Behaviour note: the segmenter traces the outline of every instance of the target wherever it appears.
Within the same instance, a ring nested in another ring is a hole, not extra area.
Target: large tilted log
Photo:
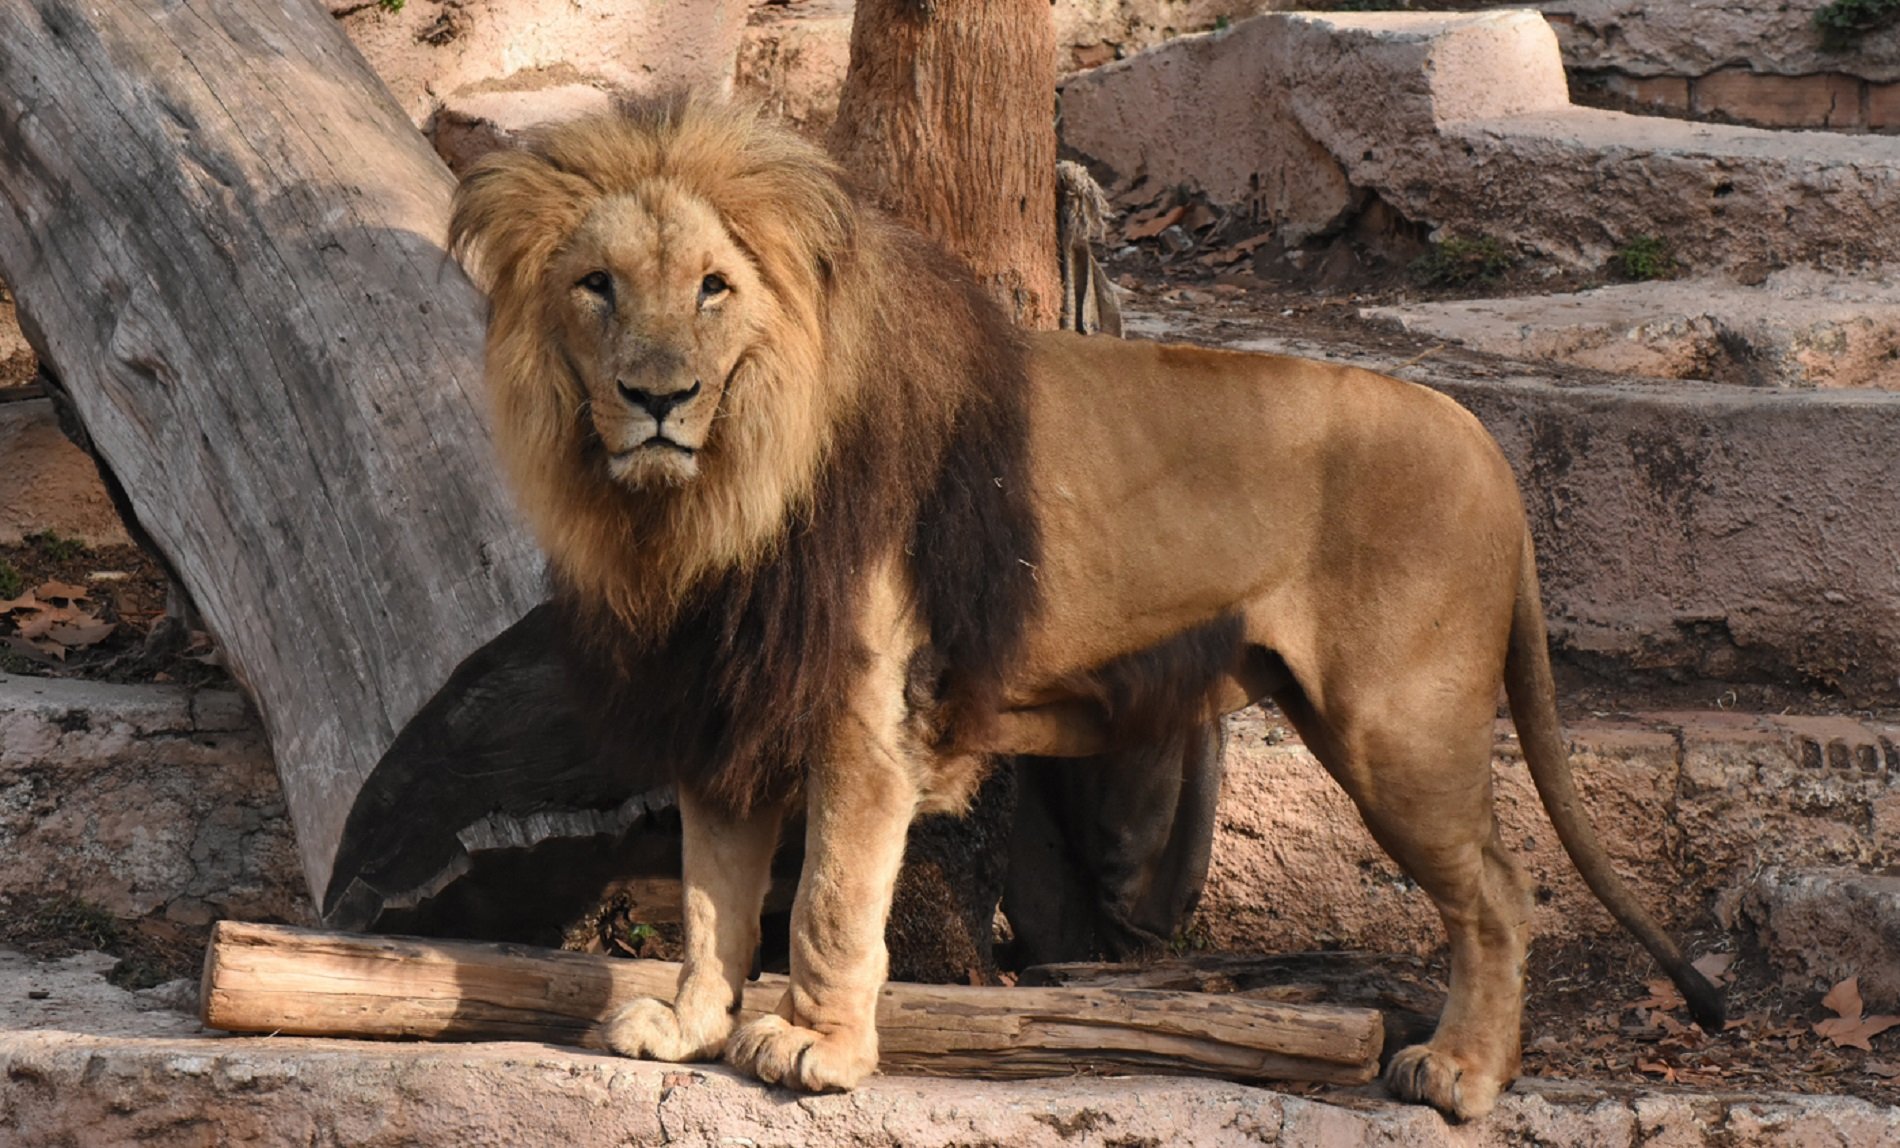
[[[640,996],[672,997],[678,965],[501,945],[353,935],[228,922],[216,925],[203,969],[202,1008],[206,1026],[233,1032],[338,1037],[532,1040],[595,1047],[594,1025],[621,1003]],[[981,988],[892,983],[884,991],[877,1010],[884,1069],[898,1072],[1002,1078],[1066,1075],[1080,1070],[1205,1075],[1232,1079],[1361,1083],[1375,1076],[1382,1043],[1382,1019],[1376,1010],[1274,1002],[1200,993],[1108,988]],[[767,975],[746,988],[744,1015],[761,1015],[777,1005],[785,979]]]
[[[320,4],[304,0],[223,0],[214,6],[150,0],[0,4],[0,272],[15,291],[23,326],[143,525],[195,602],[269,730],[312,896],[336,920],[367,928],[397,909],[434,927],[542,934],[565,900],[584,901],[603,873],[629,871],[620,839],[641,832],[650,780],[589,757],[562,692],[558,660],[530,611],[542,593],[539,557],[515,518],[493,461],[480,391],[483,300],[442,247],[453,179]],[[534,896],[499,859],[550,841],[576,843],[566,855],[539,857]]]

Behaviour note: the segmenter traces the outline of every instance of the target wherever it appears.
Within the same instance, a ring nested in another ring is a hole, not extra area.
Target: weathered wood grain
[[[516,522],[493,465],[480,394],[482,299],[441,247],[453,179],[319,4],[276,0],[34,0],[0,5],[0,272],[14,289],[28,339],[65,388],[148,533],[186,586],[266,721],[313,896],[323,898],[344,821],[365,778],[464,657],[520,618],[540,597],[539,557]]]
[[[678,978],[678,965],[503,945],[350,935],[226,921],[216,926],[205,962],[201,1003],[206,1025],[227,1031],[292,1035],[438,1039],[523,1039],[599,1047],[594,1025],[621,1004],[643,995],[670,999]],[[1008,1078],[1071,1074],[1078,1071],[1192,1074],[1238,1079],[1363,1083],[1376,1073],[1383,1028],[1378,1011],[1184,992],[1110,988],[982,988],[892,983],[883,991],[877,1015],[884,1069],[899,1072]],[[764,976],[746,988],[743,1007],[747,1017],[773,1010],[784,990],[785,978]]]

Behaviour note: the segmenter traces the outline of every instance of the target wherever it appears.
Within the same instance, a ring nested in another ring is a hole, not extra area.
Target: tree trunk
[[[207,953],[200,1001],[206,1026],[229,1031],[313,1036],[536,1040],[599,1047],[594,1027],[620,1006],[639,997],[671,998],[678,982],[678,964],[478,944],[379,938],[220,922]],[[1383,1027],[1378,1011],[1183,992],[1114,988],[983,988],[892,983],[883,988],[877,1012],[882,1068],[931,1074],[1013,1078],[1096,1072],[1163,1072],[1239,1079],[1363,1084],[1376,1074]],[[786,978],[769,975],[747,985],[741,1002],[745,1020],[773,1010],[786,990]]]
[[[1061,309],[1056,243],[1054,24],[1047,0],[858,0],[853,23],[850,64],[830,138],[830,148],[877,204],[923,230],[965,260],[1025,327],[1055,328]]]
[[[463,658],[522,618],[541,595],[540,558],[516,522],[492,459],[479,390],[483,302],[441,247],[453,180],[320,5],[278,0],[229,0],[213,5],[146,0],[42,0],[0,5],[0,261],[34,350],[59,378],[149,536],[187,587],[270,734],[313,897],[325,903],[348,817],[366,780],[433,696],[438,717],[433,741],[410,748],[449,773],[437,785],[449,793],[466,763],[453,698],[434,697]],[[534,710],[513,712],[507,739],[550,756],[571,746]],[[440,809],[411,804],[395,812],[412,835],[456,834]],[[465,790],[485,783],[461,772]]]

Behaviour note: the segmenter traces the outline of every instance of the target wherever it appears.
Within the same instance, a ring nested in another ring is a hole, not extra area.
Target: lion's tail
[[[1685,998],[1696,1021],[1708,1032],[1721,1032],[1725,1013],[1722,993],[1687,960],[1679,947],[1631,892],[1613,868],[1577,795],[1555,705],[1555,695],[1535,563],[1527,536],[1507,656],[1505,679],[1509,704],[1528,769],[1560,841],[1587,884],[1607,910],[1653,955]]]

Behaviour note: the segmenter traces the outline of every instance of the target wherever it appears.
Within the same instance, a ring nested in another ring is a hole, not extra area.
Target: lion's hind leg
[[[732,1030],[743,984],[751,969],[759,939],[761,909],[770,879],[770,862],[778,842],[782,813],[780,807],[756,808],[740,816],[682,790],[679,797],[684,835],[682,855],[684,886],[683,924],[685,953],[674,1002],[646,998],[629,1003],[603,1024],[601,1034],[608,1047],[622,1055],[677,1062],[713,1059],[720,1055]]]
[[[1296,688],[1283,694],[1280,703],[1308,745],[1354,800],[1375,840],[1436,903],[1448,935],[1451,969],[1448,999],[1431,1040],[1400,1051],[1386,1068],[1387,1086],[1401,1099],[1427,1103],[1455,1118],[1470,1119],[1487,1113],[1518,1072],[1524,972],[1531,907],[1528,885],[1499,838],[1493,815],[1490,760],[1494,725],[1488,704],[1447,705],[1444,695],[1425,690],[1412,691],[1420,705],[1390,704],[1338,708],[1354,711],[1350,720],[1319,714]]]

